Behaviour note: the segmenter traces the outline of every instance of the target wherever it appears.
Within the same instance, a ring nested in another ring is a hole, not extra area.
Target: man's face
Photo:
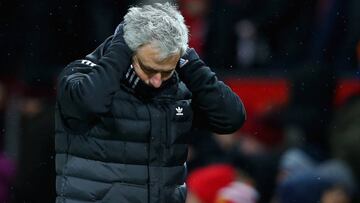
[[[177,53],[163,60],[159,60],[160,56],[159,50],[150,44],[142,46],[138,49],[133,57],[133,62],[132,64],[136,73],[140,78],[143,81],[148,85],[158,89],[161,86],[162,82],[170,78],[173,74],[175,70],[177,63],[180,58],[180,53]]]

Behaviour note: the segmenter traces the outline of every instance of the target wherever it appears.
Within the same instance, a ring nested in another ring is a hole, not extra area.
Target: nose
[[[153,87],[158,88],[160,87],[162,83],[161,74],[162,73],[157,73],[153,75],[150,79],[150,83]]]

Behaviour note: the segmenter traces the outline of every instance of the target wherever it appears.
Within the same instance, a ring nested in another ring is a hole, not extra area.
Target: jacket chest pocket
[[[166,121],[167,135],[167,145],[169,146],[175,144],[182,144],[186,143],[186,133],[192,128],[193,112],[191,106],[191,100],[180,100],[176,102],[171,104],[172,105],[167,105]]]

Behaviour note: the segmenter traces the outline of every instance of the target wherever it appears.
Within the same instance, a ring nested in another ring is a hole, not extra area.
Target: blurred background
[[[172,2],[178,3],[190,31],[190,46],[195,48],[203,60],[243,99],[247,112],[247,120],[243,128],[231,135],[219,135],[200,130],[191,132],[188,162],[189,177],[187,182],[189,190],[187,203],[319,203],[342,203],[359,202],[360,164],[360,53],[360,1],[356,0],[181,0]],[[74,0],[70,1],[56,0],[16,0],[8,1],[0,0],[0,202],[28,203],[54,202],[55,192],[54,147],[54,124],[53,120],[57,74],[71,61],[82,58],[93,50],[107,37],[112,34],[131,4],[151,3],[156,1],[114,0]]]

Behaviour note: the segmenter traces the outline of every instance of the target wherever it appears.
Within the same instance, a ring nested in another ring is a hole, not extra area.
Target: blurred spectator
[[[237,22],[235,26],[235,31],[237,39],[236,52],[236,61],[237,67],[242,68],[247,68],[254,67],[257,65],[263,65],[266,61],[269,56],[269,50],[268,46],[263,39],[259,37],[258,31],[254,23],[248,20],[242,20]]]
[[[286,180],[300,173],[307,172],[311,171],[315,166],[315,161],[308,155],[303,151],[299,149],[295,148],[286,151],[282,156],[279,164],[279,168],[277,180],[278,183],[284,182]]]
[[[329,189],[323,193],[322,197],[320,202],[323,203],[351,203],[351,201],[348,195],[340,188],[335,187],[330,189]]]
[[[298,171],[292,175],[288,174],[288,177],[284,178],[280,181],[276,195],[277,195],[277,202],[282,203],[315,203],[322,202],[320,203],[330,202],[338,199],[342,199],[342,202],[337,203],[350,203],[357,189],[357,187],[353,179],[352,173],[344,162],[336,160],[332,160],[317,165],[311,168],[311,170]]]
[[[188,188],[188,192],[193,194],[189,196],[195,195],[200,201],[199,203],[211,203],[215,202],[217,193],[221,188],[228,186],[231,182],[235,180],[236,176],[236,170],[229,165],[222,164],[224,165],[212,165],[198,169],[189,174],[187,182]],[[193,202],[189,200],[188,202]]]
[[[278,190],[278,203],[318,203],[320,200],[322,195],[326,189],[331,187],[331,183],[326,180],[322,180],[312,174],[299,174],[296,176],[290,178],[281,185]]]
[[[252,185],[258,190],[261,195],[259,198],[259,202],[267,202],[271,199],[275,185],[275,180],[279,158],[279,153],[277,150],[265,148],[264,146],[255,139],[250,136],[243,136],[239,137],[235,134],[220,135],[202,131],[194,131],[190,137],[192,138],[187,165],[190,174],[198,168],[206,167],[206,166],[214,164],[229,164],[236,168],[243,175],[251,178]]]
[[[331,139],[330,140],[333,156],[347,163],[354,173],[356,182],[360,184],[360,124],[360,96],[358,95],[349,99],[348,102],[337,111],[331,125],[330,131],[331,135]]]
[[[236,171],[231,165],[223,164],[215,164],[211,165],[197,169],[191,173],[188,177],[187,183],[188,187],[188,194],[187,203],[246,203],[254,203],[257,201],[258,195],[257,191],[252,187],[251,182],[247,177],[243,176]]]
[[[232,182],[230,185],[219,190],[218,195],[217,193],[216,203],[256,203],[259,197],[259,195],[257,191],[250,185],[242,182]]]
[[[357,186],[354,180],[353,173],[352,172],[345,162],[335,159],[331,159],[323,162],[319,162],[313,159],[304,151],[300,149],[296,148],[291,148],[286,151],[282,155],[279,167],[279,175],[278,184],[287,181],[287,180],[300,174],[308,173],[312,173],[315,171],[320,176],[335,180],[339,185],[343,185],[349,191],[355,192]]]

